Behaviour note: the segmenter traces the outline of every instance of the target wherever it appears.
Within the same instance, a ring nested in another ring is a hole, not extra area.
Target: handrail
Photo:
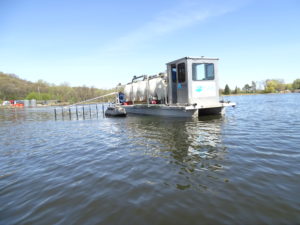
[[[113,95],[117,95],[119,93],[118,92],[114,92],[104,95],[89,99],[79,102],[75,103],[71,105],[65,107],[71,107],[76,105],[81,104],[85,102],[87,102],[101,98],[102,98]]]

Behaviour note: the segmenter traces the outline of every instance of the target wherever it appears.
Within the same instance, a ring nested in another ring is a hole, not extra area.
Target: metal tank
[[[150,101],[152,100],[156,100],[163,101],[166,99],[167,95],[167,88],[166,75],[164,74],[160,74],[162,75],[157,75],[149,77],[143,76],[144,80],[134,80],[137,78],[134,78],[132,82],[125,85],[124,89],[124,93],[126,97],[126,101],[147,101],[147,96]]]

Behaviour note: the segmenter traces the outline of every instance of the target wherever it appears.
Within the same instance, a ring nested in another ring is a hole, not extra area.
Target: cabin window
[[[214,64],[212,63],[205,63],[207,64],[201,63],[193,63],[192,66],[192,77],[194,81],[207,80],[214,80]]]
[[[176,65],[174,64],[171,65],[171,70],[172,82],[175,83],[177,82],[177,72]]]
[[[180,65],[179,63],[177,67],[178,73],[178,83],[184,83],[185,81],[186,74],[185,69],[185,63],[180,63]]]

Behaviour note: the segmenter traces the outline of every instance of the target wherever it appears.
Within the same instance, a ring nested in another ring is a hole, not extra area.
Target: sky
[[[21,78],[31,81],[43,80],[57,85],[67,83],[72,86],[93,86],[99,88],[113,88],[119,83],[125,84],[131,80],[134,75],[140,75],[144,74],[153,75],[166,70],[166,63],[186,56],[196,56],[215,57],[219,58],[219,74],[221,88],[228,84],[232,89],[236,86],[241,88],[246,84],[253,81],[258,82],[268,79],[283,79],[287,84],[300,77],[300,0],[159,0],[42,0],[0,0],[0,71],[15,74]]]

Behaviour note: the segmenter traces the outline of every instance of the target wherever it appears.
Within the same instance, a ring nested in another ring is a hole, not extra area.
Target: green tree
[[[40,94],[36,92],[33,92],[29,93],[26,97],[26,99],[30,100],[35,99],[36,100],[40,100]]]
[[[251,87],[249,84],[245,84],[244,88],[243,86],[243,91],[245,91],[247,93],[250,91]]]
[[[292,84],[292,88],[295,89],[300,89],[300,79],[296,79]]]
[[[45,101],[53,99],[51,97],[51,94],[47,93],[41,93],[40,96],[40,100],[45,100]]]
[[[277,79],[269,79],[271,80],[266,80],[265,85],[265,92],[268,93],[274,93],[282,91],[286,90],[285,89],[285,85],[283,80]]]
[[[289,83],[290,84],[286,84],[285,86],[285,90],[290,90],[290,92],[293,88],[293,85]]]
[[[240,92],[240,87],[239,89],[236,85],[234,92],[232,93],[237,94],[241,93]]]
[[[232,92],[231,91],[227,83],[224,90],[224,94],[227,95],[228,95]]]
[[[257,88],[256,87],[256,82],[252,81],[252,84],[251,89],[253,93],[255,93]]]

